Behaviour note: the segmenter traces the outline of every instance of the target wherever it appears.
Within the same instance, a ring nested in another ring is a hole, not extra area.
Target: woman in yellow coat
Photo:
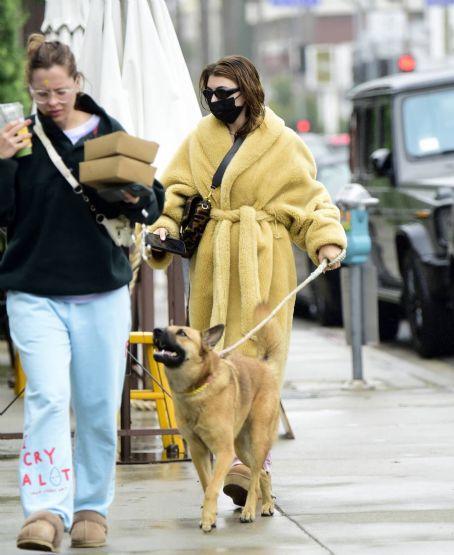
[[[237,136],[243,137],[244,141],[228,165],[220,186],[213,191],[211,216],[198,247],[190,262],[189,320],[191,326],[201,330],[220,323],[225,324],[225,333],[217,349],[230,346],[252,328],[254,307],[261,301],[266,301],[272,309],[297,285],[292,243],[305,250],[317,265],[325,258],[333,260],[346,245],[345,233],[339,222],[339,213],[324,186],[315,180],[316,170],[313,156],[304,143],[264,102],[264,93],[257,70],[249,60],[241,56],[228,56],[206,67],[201,74],[200,89],[212,113],[203,119],[180,147],[162,178],[166,191],[164,213],[149,229],[164,238],[168,235],[178,239],[180,223],[186,199],[195,194],[208,197],[214,173]],[[277,314],[285,339],[287,352],[291,330],[294,304],[292,299]],[[171,261],[171,254],[151,250],[149,262],[154,269],[165,269]],[[250,340],[238,348],[245,354],[255,356],[254,340]],[[280,379],[282,384],[286,360],[282,359]],[[247,474],[247,469],[236,468],[237,474]]]

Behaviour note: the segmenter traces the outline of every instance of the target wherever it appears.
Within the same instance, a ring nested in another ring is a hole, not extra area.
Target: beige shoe
[[[243,464],[240,464],[232,466],[225,479],[224,484],[223,491],[227,496],[231,497],[233,501],[236,505],[244,507],[248,493],[251,475],[249,467]],[[261,493],[260,488],[258,488],[257,495],[258,499],[261,499]]]
[[[71,539],[71,547],[87,548],[94,547],[100,547],[106,545],[107,528],[106,519],[100,514],[94,511],[86,510],[74,513],[74,521],[70,531]]]
[[[32,514],[25,522],[17,538],[16,544],[19,549],[23,549],[50,552],[56,553],[59,552],[64,532],[64,526],[60,517],[54,513],[46,511],[40,511]]]

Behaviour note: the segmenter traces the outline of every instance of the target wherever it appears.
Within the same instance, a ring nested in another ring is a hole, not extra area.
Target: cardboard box
[[[96,188],[103,188],[110,183],[114,184],[125,183],[138,183],[145,186],[152,186],[156,168],[148,164],[122,155],[81,162],[79,165],[79,179],[81,183],[92,186]]]
[[[132,136],[123,131],[118,131],[98,138],[89,140],[84,143],[84,160],[88,161],[118,155],[124,155],[149,164],[153,162],[156,156],[159,146],[157,143]]]

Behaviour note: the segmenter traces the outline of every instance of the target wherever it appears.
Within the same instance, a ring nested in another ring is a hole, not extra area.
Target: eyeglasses
[[[214,94],[217,98],[217,99],[222,100],[226,99],[241,89],[237,88],[230,88],[230,89],[222,87],[218,87],[213,90],[209,88],[204,89],[202,92],[207,101],[211,101]]]
[[[52,90],[36,90],[30,87],[29,90],[31,95],[37,104],[43,104],[48,103],[53,93],[57,99],[61,103],[67,103],[75,89],[75,87],[69,88],[63,88]]]

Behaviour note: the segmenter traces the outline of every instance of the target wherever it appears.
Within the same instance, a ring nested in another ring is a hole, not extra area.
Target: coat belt
[[[268,291],[264,292],[260,290],[260,274],[258,265],[257,238],[258,229],[257,222],[268,221],[272,222],[275,217],[262,210],[256,210],[250,206],[244,206],[239,209],[231,210],[212,209],[210,216],[216,223],[213,240],[214,251],[213,258],[213,304],[210,322],[211,326],[221,323],[226,323],[230,278],[231,234],[232,223],[240,223],[238,251],[241,309],[241,334],[246,334],[254,325],[253,315],[256,305],[263,300],[263,295],[268,296]],[[217,349],[224,349],[224,336],[217,345]]]
[[[256,210],[250,206],[244,206],[239,209],[231,210],[223,210],[216,208],[212,208],[210,215],[211,219],[218,221],[222,221],[227,220],[233,223],[240,221],[242,216],[244,217],[245,214],[251,214],[247,217],[252,217],[256,221],[262,221],[266,220],[271,221],[275,218],[263,210]]]

